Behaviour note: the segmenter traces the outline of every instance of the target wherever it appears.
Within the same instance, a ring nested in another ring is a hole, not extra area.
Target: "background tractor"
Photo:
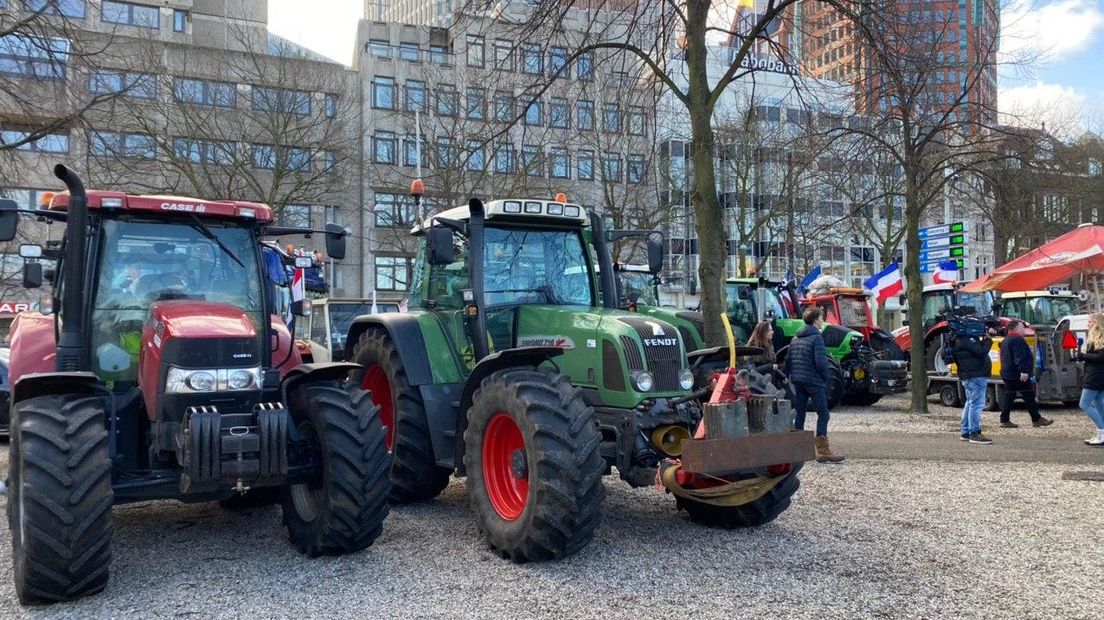
[[[703,333],[703,320],[700,312],[680,309],[670,306],[662,306],[659,302],[659,272],[652,272],[649,265],[614,264],[617,275],[617,295],[621,308],[643,315],[657,318],[673,325],[679,332],[688,351],[692,351],[705,348]]]
[[[680,334],[669,322],[620,310],[608,240],[601,218],[563,200],[477,200],[434,216],[414,229],[423,242],[417,258],[408,312],[362,316],[353,322],[345,345],[350,359],[365,366],[359,384],[370,390],[389,429],[394,502],[424,501],[441,493],[453,473],[467,476],[467,490],[480,529],[492,550],[515,561],[559,558],[576,552],[592,539],[604,494],[602,476],[616,468],[621,479],[636,487],[655,484],[659,464],[675,456],[702,419],[698,400],[709,392],[694,393],[694,378]],[[775,446],[791,442],[792,418],[784,432],[760,436],[762,455],[770,461],[728,473],[736,479],[770,480],[725,506],[689,498],[677,502],[694,520],[733,527],[759,525],[777,517],[797,487],[792,454]],[[662,262],[662,246],[650,241],[648,256],[653,273]]]
[[[286,324],[278,316],[259,236],[313,232],[272,226],[273,210],[262,204],[85,190],[77,175],[60,164],[54,171],[69,189],[33,215],[66,226],[60,250],[23,245],[25,286],[41,286],[44,273],[37,257],[59,260],[53,279],[56,314],[22,313],[13,325],[11,354],[12,412],[8,514],[13,540],[15,591],[23,603],[61,601],[101,591],[108,581],[112,530],[110,510],[114,504],[154,499],[209,501],[254,496],[263,503],[276,488],[292,544],[308,555],[348,553],[368,547],[381,533],[389,487],[385,433],[369,395],[344,381],[355,364],[301,365]],[[13,202],[0,204],[0,239],[12,240],[19,219]],[[336,259],[344,255],[344,232],[334,226],[326,234],[327,251]]]

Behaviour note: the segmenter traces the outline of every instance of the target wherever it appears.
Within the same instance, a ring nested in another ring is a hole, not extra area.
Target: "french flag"
[[[937,269],[933,272],[932,279],[933,284],[939,284],[952,283],[958,279],[959,274],[957,261],[952,260],[940,262],[937,266]]]
[[[873,292],[878,302],[882,302],[887,299],[893,296],[900,295],[903,291],[903,281],[901,272],[898,263],[894,262],[880,272],[874,275],[863,283],[865,287]]]

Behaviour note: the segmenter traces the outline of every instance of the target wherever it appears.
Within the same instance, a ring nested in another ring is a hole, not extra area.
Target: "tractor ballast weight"
[[[275,313],[275,301],[265,285],[260,234],[310,234],[313,230],[272,227],[272,211],[267,205],[85,190],[78,176],[60,164],[54,171],[69,190],[53,197],[47,207],[27,213],[66,225],[62,249],[38,252],[60,261],[55,292],[59,315],[25,312],[13,322],[10,373],[13,386],[8,517],[12,534],[15,588],[21,603],[45,603],[67,600],[101,591],[107,585],[111,555],[111,506],[152,499],[270,503],[279,500],[292,544],[309,556],[363,550],[379,536],[387,510],[386,435],[368,394],[343,382],[354,364],[300,365],[288,327]],[[326,246],[335,259],[344,255],[343,231],[328,229]],[[12,210],[0,208],[0,231],[7,235]]]

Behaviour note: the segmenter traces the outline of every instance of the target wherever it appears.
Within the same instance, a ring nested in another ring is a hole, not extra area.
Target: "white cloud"
[[[1039,0],[1014,0],[1003,5],[1001,12],[1001,35],[1000,50],[1003,56],[1013,59],[1020,58],[1024,55],[1050,61],[1066,57],[1083,49],[1104,24],[1104,15],[1098,0],[1058,0],[1050,2]]]
[[[1019,126],[1040,128],[1045,124],[1046,129],[1060,138],[1072,138],[1081,134],[1086,128],[1085,119],[1088,103],[1088,97],[1069,86],[1037,82],[1033,84],[1000,90],[999,103],[1002,123]]]

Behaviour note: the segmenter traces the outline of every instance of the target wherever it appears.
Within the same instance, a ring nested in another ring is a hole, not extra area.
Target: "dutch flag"
[[[903,291],[903,281],[901,272],[898,263],[894,262],[880,272],[874,275],[863,283],[865,287],[873,292],[878,302],[882,302],[887,299],[893,296],[900,295]]]
[[[939,284],[952,283],[958,279],[959,274],[957,261],[951,260],[938,263],[937,269],[933,272],[932,279],[933,284]]]

